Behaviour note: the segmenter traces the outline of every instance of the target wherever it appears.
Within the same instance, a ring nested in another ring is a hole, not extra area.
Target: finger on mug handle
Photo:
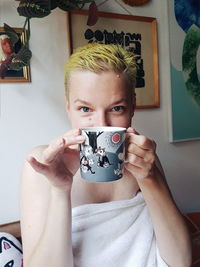
[[[139,132],[137,132],[134,128],[130,127],[127,129],[126,135],[129,136],[133,136],[135,134],[136,135],[140,135]]]

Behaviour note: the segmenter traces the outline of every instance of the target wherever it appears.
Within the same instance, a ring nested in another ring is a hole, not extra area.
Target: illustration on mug
[[[122,177],[123,173],[124,145],[123,147],[124,137],[123,133],[118,132],[90,131],[84,131],[83,134],[85,135],[86,139],[85,143],[80,146],[80,168],[83,173],[88,173],[91,175],[98,175],[102,174],[102,170],[105,169],[110,170],[110,174],[114,175],[118,179]]]

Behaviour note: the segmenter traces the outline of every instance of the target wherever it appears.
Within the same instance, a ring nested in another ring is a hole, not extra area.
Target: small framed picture
[[[102,12],[98,12],[98,22],[93,26],[87,26],[88,10],[74,10],[70,12],[68,17],[69,27],[70,52],[73,53],[74,49],[87,43],[91,43],[96,42],[104,44],[118,44],[137,55],[137,64],[138,66],[136,84],[136,109],[158,108],[160,106],[159,95],[158,63],[157,31],[157,23],[156,18],[138,16],[126,15]]]
[[[13,48],[10,38],[7,36],[3,27],[0,27],[0,65],[4,61],[9,54],[14,53],[12,52],[17,53],[20,49],[22,45],[26,42],[27,38],[26,33],[21,31],[24,29],[20,28],[13,28],[15,31],[19,36],[20,37],[17,43],[16,43]],[[24,67],[20,70],[7,70],[5,78],[0,78],[0,83],[6,83],[15,82],[13,83],[20,82],[29,82],[31,81],[30,70],[30,65]]]

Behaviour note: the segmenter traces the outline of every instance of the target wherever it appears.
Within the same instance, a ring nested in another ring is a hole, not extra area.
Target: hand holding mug
[[[156,169],[156,164],[155,166],[156,158],[156,143],[152,140],[142,135],[139,135],[136,131],[131,128],[127,129],[128,136],[127,143],[126,160],[125,167],[136,179],[141,181],[143,179],[148,178],[152,178]]]
[[[78,144],[81,144],[86,139],[81,135],[81,131],[79,129],[75,129],[68,132],[62,136],[52,141],[43,152],[42,156],[39,160],[32,156],[29,156],[27,160],[34,169],[35,171],[40,173],[44,175],[49,181],[52,186],[61,190],[70,190],[72,185],[73,177],[78,169],[79,167],[79,157]]]

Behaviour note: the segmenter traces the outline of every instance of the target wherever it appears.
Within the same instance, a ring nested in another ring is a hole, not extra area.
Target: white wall
[[[68,55],[66,27],[66,13],[56,9],[48,17],[41,19],[33,19],[31,22],[31,36],[30,47],[33,53],[33,57],[31,61],[31,69],[32,83],[21,84],[17,83],[13,84],[5,83],[0,84],[0,109],[0,148],[1,152],[0,159],[0,194],[1,198],[0,207],[0,223],[5,223],[19,219],[19,206],[18,202],[20,174],[25,156],[32,147],[39,144],[47,143],[53,138],[61,134],[70,127],[65,112],[65,107],[63,93],[63,67]],[[100,6],[99,10],[116,13],[156,17],[158,21],[159,59],[161,106],[159,109],[146,110],[137,110],[133,122],[134,127],[140,132],[156,140],[158,146],[157,151],[165,170],[168,182],[177,203],[181,210],[185,212],[200,210],[200,200],[199,196],[200,182],[200,163],[199,159],[200,141],[183,142],[174,144],[169,144],[169,126],[170,94],[169,51],[168,24],[167,1],[154,0],[142,7],[138,7],[132,8],[123,4],[128,11],[124,9],[113,0],[109,0],[106,4]],[[0,5],[0,26],[5,22],[11,26],[22,27],[24,19],[18,16],[16,12],[16,7],[18,3],[11,0],[1,0]],[[104,0],[98,0],[97,3],[101,3]]]
[[[63,77],[63,66],[68,57],[68,53],[66,27],[66,13],[59,10],[55,10],[48,17],[41,19],[31,19],[31,35],[30,48],[33,52],[33,56],[31,60],[31,69],[32,83],[4,83],[0,84],[1,103],[0,104],[0,170],[0,224],[19,219],[19,206],[18,202],[20,174],[25,157],[32,147],[41,144],[46,144],[53,138],[65,132],[69,127],[65,111]],[[16,8],[19,2],[12,0],[0,0],[0,24],[2,27],[4,22],[14,27],[22,27],[24,22],[24,17],[20,17],[17,13]]]

